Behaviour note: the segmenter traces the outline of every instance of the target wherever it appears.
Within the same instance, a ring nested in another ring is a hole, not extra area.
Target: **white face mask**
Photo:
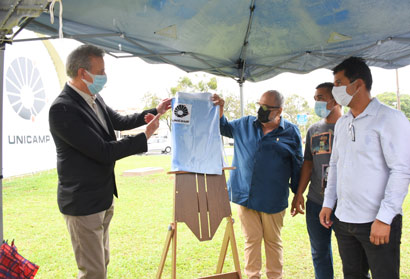
[[[353,97],[357,94],[358,90],[352,95],[349,95],[346,90],[347,88],[347,86],[334,86],[332,90],[332,94],[337,103],[343,106],[348,106],[350,103]],[[355,81],[351,83],[352,85]]]

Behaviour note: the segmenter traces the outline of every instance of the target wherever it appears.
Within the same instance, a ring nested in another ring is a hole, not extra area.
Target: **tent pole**
[[[240,90],[240,116],[243,117],[244,115],[244,107],[243,92],[243,83],[242,81],[238,81]]]
[[[1,44],[3,45],[0,45],[0,241],[4,241],[3,228],[3,187],[2,183],[3,179],[3,89],[4,67],[4,62],[5,44]]]
[[[400,101],[399,85],[399,80],[398,69],[394,70],[396,71],[396,79],[397,93],[396,91],[397,97],[397,109],[400,110],[401,110]]]

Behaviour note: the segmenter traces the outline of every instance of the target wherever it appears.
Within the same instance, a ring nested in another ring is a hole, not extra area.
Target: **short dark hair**
[[[316,89],[324,88],[327,89],[327,90],[332,98],[333,98],[332,90],[334,85],[332,84],[334,83],[328,82],[324,82],[326,83],[322,83],[317,86]]]
[[[326,83],[322,83],[317,86],[316,89],[323,88],[325,88],[329,90],[330,91],[332,91],[334,84],[330,82],[324,82]]]
[[[334,68],[333,69],[333,74],[336,74],[337,72],[344,71],[344,75],[352,82],[360,78],[361,79],[365,82],[366,87],[370,92],[372,85],[372,77],[370,69],[366,64],[364,59],[359,57],[349,57]]]
[[[66,65],[66,72],[69,77],[74,78],[77,76],[78,70],[80,68],[84,68],[87,70],[91,70],[91,66],[90,57],[94,56],[95,57],[103,57],[105,53],[103,49],[100,48],[93,45],[81,45],[69,54]]]

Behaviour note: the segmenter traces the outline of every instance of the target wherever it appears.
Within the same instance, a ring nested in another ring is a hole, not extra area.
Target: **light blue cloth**
[[[222,169],[224,165],[222,150],[223,146],[220,134],[219,121],[219,106],[214,106],[211,100],[211,93],[186,93],[178,92],[172,102],[172,155],[171,171],[185,171],[197,173],[216,174],[222,174]]]

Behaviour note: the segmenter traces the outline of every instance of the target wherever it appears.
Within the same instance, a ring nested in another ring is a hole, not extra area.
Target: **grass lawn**
[[[140,177],[121,177],[123,170],[145,167],[160,166],[169,171],[171,158],[168,154],[160,156],[134,156],[118,161],[116,170],[119,198],[115,200],[115,213],[110,229],[111,260],[109,267],[109,278],[155,278],[167,233],[167,227],[172,220],[174,176],[164,173],[156,174]],[[22,255],[40,266],[39,271],[35,278],[76,278],[76,266],[67,230],[63,218],[58,209],[56,200],[57,178],[56,171],[52,170],[23,177],[6,179],[3,183],[4,238],[10,240],[15,239],[15,244]],[[226,223],[223,221],[213,240],[200,243],[184,224],[178,225],[177,278],[195,278],[214,274]],[[309,243],[304,216],[291,217],[287,211],[282,234],[284,249],[284,278],[297,279],[314,278]],[[404,206],[403,231],[401,251],[401,278],[410,278],[410,200],[407,196]],[[243,267],[243,239],[235,205],[231,203],[233,214],[233,218],[237,221],[234,226],[242,269]],[[342,278],[341,265],[337,250],[336,241],[333,237],[335,278]],[[224,272],[234,271],[232,258],[229,249],[225,265]],[[170,278],[170,265],[171,253],[169,253],[162,278]]]

